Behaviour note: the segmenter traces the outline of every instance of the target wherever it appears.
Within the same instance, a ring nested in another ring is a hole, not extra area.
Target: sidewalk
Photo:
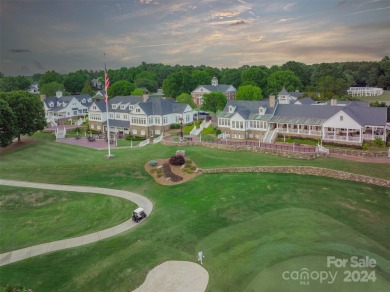
[[[119,234],[137,226],[140,223],[136,223],[130,219],[120,224],[113,227],[89,234],[81,236],[58,241],[50,242],[28,247],[21,249],[7,252],[0,254],[0,266],[6,265],[15,262],[35,256],[55,251],[84,245],[108,238]],[[94,187],[48,184],[9,180],[0,179],[0,185],[6,185],[10,186],[34,188],[40,189],[61,190],[77,192],[82,192],[107,195],[122,198],[133,202],[144,209],[147,215],[149,216],[154,208],[152,202],[145,197],[131,192],[119,190]],[[129,217],[132,213],[132,210],[129,210]]]

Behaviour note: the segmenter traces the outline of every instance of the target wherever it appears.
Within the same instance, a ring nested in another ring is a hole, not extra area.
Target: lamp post
[[[183,117],[181,116],[179,117],[180,127],[180,141],[183,141]]]

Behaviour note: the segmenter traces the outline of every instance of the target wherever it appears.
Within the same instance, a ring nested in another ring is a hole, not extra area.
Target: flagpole
[[[110,84],[109,83],[108,73],[107,73],[105,57],[105,53],[104,53],[105,75],[104,73],[105,81],[105,101],[106,105],[107,123],[107,136],[108,150],[108,154],[107,158],[109,159],[111,158],[110,139],[110,129],[109,122],[108,99],[108,95],[107,90]]]

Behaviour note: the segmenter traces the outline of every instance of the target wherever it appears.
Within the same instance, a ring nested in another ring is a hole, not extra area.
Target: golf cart
[[[132,220],[138,223],[139,222],[143,219],[147,217],[146,213],[145,213],[143,208],[138,208],[133,211]]]

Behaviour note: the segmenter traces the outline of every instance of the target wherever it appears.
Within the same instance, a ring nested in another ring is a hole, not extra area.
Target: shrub
[[[379,146],[383,146],[384,143],[382,139],[380,138],[375,138],[374,143]]]
[[[170,163],[164,163],[163,165],[163,169],[164,177],[170,178],[172,182],[177,182],[183,180],[183,177],[177,175],[173,173],[169,164]]]
[[[180,166],[184,164],[185,164],[185,160],[184,156],[180,155],[175,155],[171,157],[169,161],[169,164],[173,165]]]
[[[170,129],[180,129],[180,124],[171,124],[170,127]]]
[[[365,152],[368,148],[368,144],[366,143],[364,143],[362,147],[364,151],[365,149]]]
[[[156,172],[156,169],[151,169],[150,172],[152,174]]]
[[[216,133],[216,136],[220,135],[221,134],[222,134],[221,130],[219,129],[217,129],[215,133]]]
[[[151,160],[150,162],[149,160],[149,165],[152,166],[157,166],[157,162],[155,160]]]

